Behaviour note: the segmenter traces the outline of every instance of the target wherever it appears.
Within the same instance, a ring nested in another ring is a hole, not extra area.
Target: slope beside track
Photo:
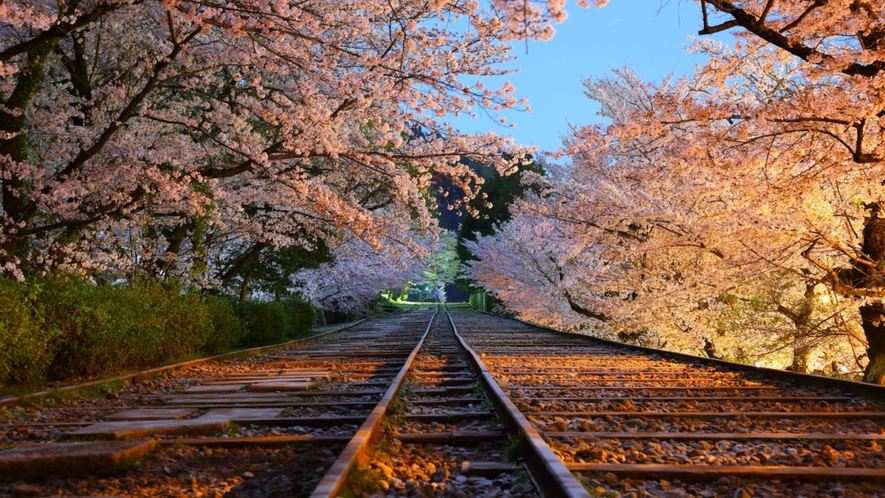
[[[484,314],[451,313],[459,333],[479,356],[506,396],[562,461],[592,493],[631,496],[885,496],[885,455],[880,449],[885,440],[885,404],[834,388],[811,387],[773,371],[754,373],[722,365],[710,366],[697,361],[673,360],[666,353],[641,352],[579,335],[557,333],[514,320]]]

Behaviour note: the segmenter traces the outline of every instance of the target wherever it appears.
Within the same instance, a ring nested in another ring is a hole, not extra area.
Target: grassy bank
[[[69,382],[111,375],[126,371],[153,367],[239,348],[273,344],[308,335],[317,318],[310,304],[294,298],[271,302],[248,301],[242,302],[223,296],[209,296],[188,290],[179,284],[148,280],[116,285],[99,285],[80,277],[54,276],[25,282],[0,277],[0,392],[14,392],[61,382]]]

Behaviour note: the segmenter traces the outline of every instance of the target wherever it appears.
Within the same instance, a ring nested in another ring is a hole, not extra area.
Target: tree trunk
[[[243,303],[248,296],[248,288],[250,281],[252,277],[252,271],[248,271],[246,275],[244,275],[243,280],[240,291],[239,302]]]
[[[861,323],[863,330],[868,342],[868,353],[869,363],[865,371],[863,381],[878,384],[885,384],[885,306],[880,301],[860,307]]]
[[[263,250],[270,245],[268,242],[258,242],[240,256],[240,258],[218,277],[221,281],[222,285],[226,285],[235,277],[254,259],[258,257]]]
[[[583,316],[605,322],[609,322],[610,317],[605,314],[584,307],[575,300],[568,290],[563,289],[562,293],[566,300],[570,308],[570,309]]]
[[[795,345],[793,349],[793,359],[792,364],[789,370],[796,372],[805,373],[809,372],[808,364],[810,355],[813,349],[810,345]]]
[[[162,278],[163,275],[168,274],[171,267],[178,258],[181,248],[190,228],[189,222],[176,226],[173,230],[162,233],[167,238],[168,245],[164,254],[156,262],[154,269],[154,273],[157,278]]]
[[[715,359],[721,359],[721,356],[717,354],[716,348],[713,342],[707,338],[703,338],[704,344],[703,350],[707,357]]]
[[[15,257],[24,254],[26,246],[26,239],[13,235],[17,224],[25,220],[24,214],[30,202],[28,191],[29,187],[24,179],[10,172],[6,162],[23,162],[28,160],[30,142],[26,110],[41,87],[46,59],[55,44],[45,43],[28,52],[28,60],[16,78],[16,84],[9,98],[4,102],[0,101],[0,131],[10,138],[0,138],[0,179],[0,199],[2,199],[2,209],[10,222],[2,228],[6,239],[0,247],[0,261],[13,261]]]

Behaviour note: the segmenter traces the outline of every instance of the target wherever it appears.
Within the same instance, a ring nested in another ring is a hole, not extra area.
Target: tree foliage
[[[420,244],[417,250],[397,242],[413,236],[404,232],[389,239],[389,243],[379,247],[357,237],[346,239],[332,252],[333,262],[320,264],[317,268],[300,270],[291,277],[292,285],[299,287],[299,293],[320,310],[364,313],[370,310],[378,299],[382,289],[398,294],[403,293],[408,283],[421,281],[421,272],[428,268],[428,259],[439,240],[434,238],[417,239],[416,244]],[[407,230],[396,220],[389,220],[396,227],[390,227],[391,232],[397,229]]]
[[[523,197],[526,192],[536,190],[538,186],[525,179],[524,173],[529,172],[541,175],[545,174],[544,164],[538,161],[519,166],[506,175],[497,175],[494,171],[479,164],[473,165],[484,179],[483,183],[476,197],[467,203],[475,209],[476,215],[469,215],[463,216],[459,228],[456,248],[458,259],[462,262],[467,262],[475,258],[465,246],[465,241],[475,241],[478,235],[487,236],[493,234],[496,226],[509,220],[511,216],[510,207],[515,200]],[[458,280],[458,285],[468,292],[472,286],[472,282],[462,276]]]
[[[737,40],[732,47],[701,38],[692,47],[710,58],[692,77],[655,84],[642,81],[627,69],[586,81],[587,95],[598,102],[611,125],[577,127],[566,140],[564,152],[572,160],[569,166],[552,169],[545,193],[516,203],[515,217],[498,233],[469,246],[481,260],[472,264],[473,276],[511,307],[532,318],[570,328],[605,322],[613,332],[640,333],[648,340],[692,352],[750,358],[765,351],[791,349],[792,368],[808,369],[809,348],[821,349],[838,337],[842,364],[854,368],[852,351],[866,347],[866,380],[881,382],[885,359],[883,262],[881,165],[885,148],[885,8],[872,2],[731,1],[701,1],[701,35],[732,29]],[[746,311],[760,316],[759,327],[747,327]]]
[[[377,247],[385,243],[390,215],[425,230],[432,226],[432,205],[424,194],[433,176],[445,176],[469,194],[475,193],[477,176],[459,162],[464,156],[503,171],[522,160],[522,149],[492,134],[464,136],[439,119],[480,108],[499,109],[517,106],[510,83],[491,90],[463,82],[461,78],[503,74],[497,65],[508,60],[509,47],[499,42],[505,28],[497,15],[471,2],[300,2],[243,0],[208,3],[190,0],[9,0],[0,4],[0,260],[8,273],[59,268],[92,273],[111,271],[128,275],[177,276],[205,285],[231,283],[265,252],[275,265],[289,253],[324,242],[330,247],[349,237],[360,237]]]

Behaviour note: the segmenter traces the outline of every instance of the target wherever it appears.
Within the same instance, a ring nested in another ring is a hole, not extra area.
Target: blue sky
[[[515,129],[501,126],[483,115],[475,119],[464,117],[453,120],[452,124],[463,132],[485,132],[493,130],[500,135],[512,135],[519,144],[539,146],[543,150],[553,150],[561,145],[560,137],[567,132],[569,123],[580,125],[603,121],[596,114],[598,107],[584,96],[582,82],[587,77],[601,75],[626,64],[643,79],[658,81],[670,73],[678,75],[693,73],[695,65],[704,63],[703,56],[688,53],[684,47],[690,43],[688,37],[697,34],[701,21],[698,3],[678,0],[612,0],[607,7],[582,9],[570,1],[568,6],[569,18],[563,23],[555,26],[557,34],[550,42],[529,42],[527,54],[525,42],[516,42],[513,54],[519,59],[512,65],[522,68],[520,72],[507,76],[517,89],[515,96],[528,98],[533,113],[505,112],[500,115],[516,125]],[[486,86],[499,82],[489,79]]]

